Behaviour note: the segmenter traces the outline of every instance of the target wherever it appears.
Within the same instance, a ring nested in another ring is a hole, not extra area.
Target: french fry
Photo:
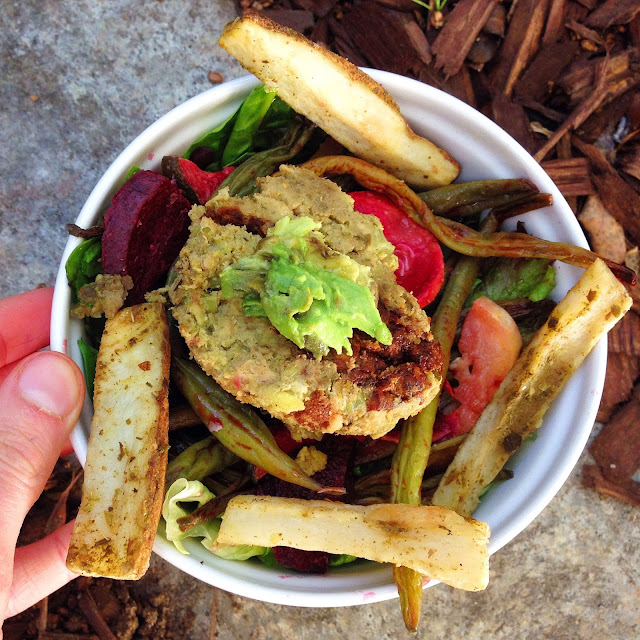
[[[631,306],[632,301],[624,286],[618,282],[604,262],[597,260],[587,270],[554,310],[547,321],[520,356],[469,434],[458,450],[441,481],[432,500],[433,504],[447,507],[464,516],[470,516],[478,504],[480,491],[490,484],[525,437],[539,427],[550,404],[601,337],[607,333]]]
[[[233,498],[227,506],[217,540],[218,545],[290,546],[297,549],[323,551],[336,554],[348,554],[371,560],[406,566],[454,587],[474,591],[484,589],[489,582],[488,551],[489,527],[485,523],[464,518],[445,508],[397,504],[358,506],[336,502],[263,496],[244,495]]]
[[[139,579],[145,572],[149,563],[153,542],[161,513],[168,446],[168,392],[170,353],[168,327],[163,306],[159,303],[138,305],[120,310],[113,319],[107,321],[98,356],[94,389],[94,411],[88,448],[82,498],[67,558],[67,567],[77,574],[123,579]]]
[[[348,61],[311,42],[299,34],[276,23],[256,12],[250,12],[226,26],[218,43],[269,88],[277,90],[278,95],[297,112],[305,116],[359,157],[385,169],[414,187],[425,189],[450,184],[458,175],[460,167],[448,154],[429,141],[415,134],[410,128],[392,97],[377,83]]]

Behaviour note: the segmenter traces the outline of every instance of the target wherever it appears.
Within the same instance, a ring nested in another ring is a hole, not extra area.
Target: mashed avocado
[[[268,232],[254,256],[242,258],[221,273],[221,292],[225,300],[240,295],[244,314],[249,317],[266,317],[279,332],[299,347],[311,351],[316,358],[326,355],[330,349],[352,356],[350,340],[354,329],[359,329],[384,344],[392,344],[391,332],[382,321],[369,286],[357,280],[368,280],[370,270],[349,257],[330,250],[318,229],[322,226],[307,216],[292,220],[286,217],[277,222]]]

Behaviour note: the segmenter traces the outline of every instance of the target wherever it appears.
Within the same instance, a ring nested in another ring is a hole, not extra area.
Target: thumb
[[[24,517],[40,494],[56,462],[58,455],[79,415],[84,397],[84,380],[79,368],[67,356],[48,351],[34,354],[23,359],[9,374],[0,386],[0,509],[0,567],[13,567],[16,542]],[[0,621],[4,618],[11,581],[11,571],[0,571]]]

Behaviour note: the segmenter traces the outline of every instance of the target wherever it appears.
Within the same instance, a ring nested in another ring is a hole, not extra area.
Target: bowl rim
[[[205,582],[236,594],[271,603],[312,607],[348,606],[391,599],[398,596],[389,566],[361,563],[332,572],[327,577],[301,575],[254,565],[247,571],[229,569],[228,562],[215,557],[194,540],[184,542],[192,555],[184,556],[167,540],[157,535],[153,550],[161,557],[180,569]],[[552,473],[537,484],[539,490],[529,492],[527,500],[515,501],[510,518],[492,533],[489,549],[493,554],[524,530],[553,498],[572,471],[586,443],[595,418],[604,382],[607,352],[605,338],[598,343],[574,377],[580,374],[581,388],[577,391],[581,402],[575,402],[573,415],[564,419],[579,426],[569,434],[552,460]],[[82,227],[90,226],[105,207],[133,163],[131,158],[145,149],[153,149],[157,140],[167,138],[172,128],[206,109],[212,110],[238,99],[260,83],[254,76],[244,76],[210,89],[180,104],[145,129],[113,161],[91,192],[75,222]],[[429,85],[384,71],[363,69],[390,92],[406,92],[440,108],[446,108],[455,119],[478,127],[497,144],[503,145],[526,165],[531,178],[542,190],[552,193],[554,202],[573,243],[588,247],[587,242],[575,217],[554,183],[529,153],[492,121],[465,103]],[[51,349],[68,354],[73,333],[69,316],[70,294],[64,266],[71,252],[82,240],[70,236],[63,253],[55,284],[51,324]],[[83,467],[86,459],[87,438],[83,424],[90,425],[92,412],[91,400],[87,396],[80,418],[71,435],[71,441]],[[504,486],[496,488],[489,500],[503,500],[505,493]],[[276,575],[278,579],[265,586],[258,576]],[[317,584],[324,585],[328,591],[317,591]],[[351,586],[341,584],[348,575]],[[154,158],[150,152],[148,159],[150,164]],[[248,565],[234,561],[233,565]]]

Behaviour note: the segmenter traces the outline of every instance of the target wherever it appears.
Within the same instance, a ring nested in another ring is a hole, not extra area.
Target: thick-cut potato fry
[[[624,286],[618,282],[604,262],[597,260],[585,272],[576,284],[556,307],[547,321],[521,355],[457,452],[433,497],[433,504],[447,507],[464,516],[470,516],[478,503],[481,490],[492,482],[509,457],[520,445],[524,438],[538,428],[550,404],[600,338],[608,332],[631,306],[632,301]]]
[[[458,175],[460,167],[448,154],[429,141],[415,134],[410,128],[392,97],[377,83],[348,61],[311,42],[299,34],[278,24],[255,12],[250,12],[226,26],[218,43],[268,87],[277,90],[279,96],[296,111],[305,116],[359,157],[385,169],[415,187],[425,189],[450,184]]]
[[[168,327],[163,306],[159,303],[142,304],[121,310],[113,319],[107,321],[98,356],[94,392],[94,410],[87,456],[81,506],[77,518],[67,558],[67,567],[76,573],[122,579],[139,579],[148,567],[153,542],[161,513],[168,447],[168,392],[170,353]]]
[[[282,545],[304,550],[316,550],[339,554],[348,554],[372,560],[406,566],[454,587],[473,591],[485,589],[489,580],[488,559],[489,526],[484,523],[471,519],[466,519],[445,508],[397,504],[362,506],[349,505],[337,502],[246,495],[233,498],[227,506],[217,540],[220,545],[237,545],[242,544],[272,547]]]

